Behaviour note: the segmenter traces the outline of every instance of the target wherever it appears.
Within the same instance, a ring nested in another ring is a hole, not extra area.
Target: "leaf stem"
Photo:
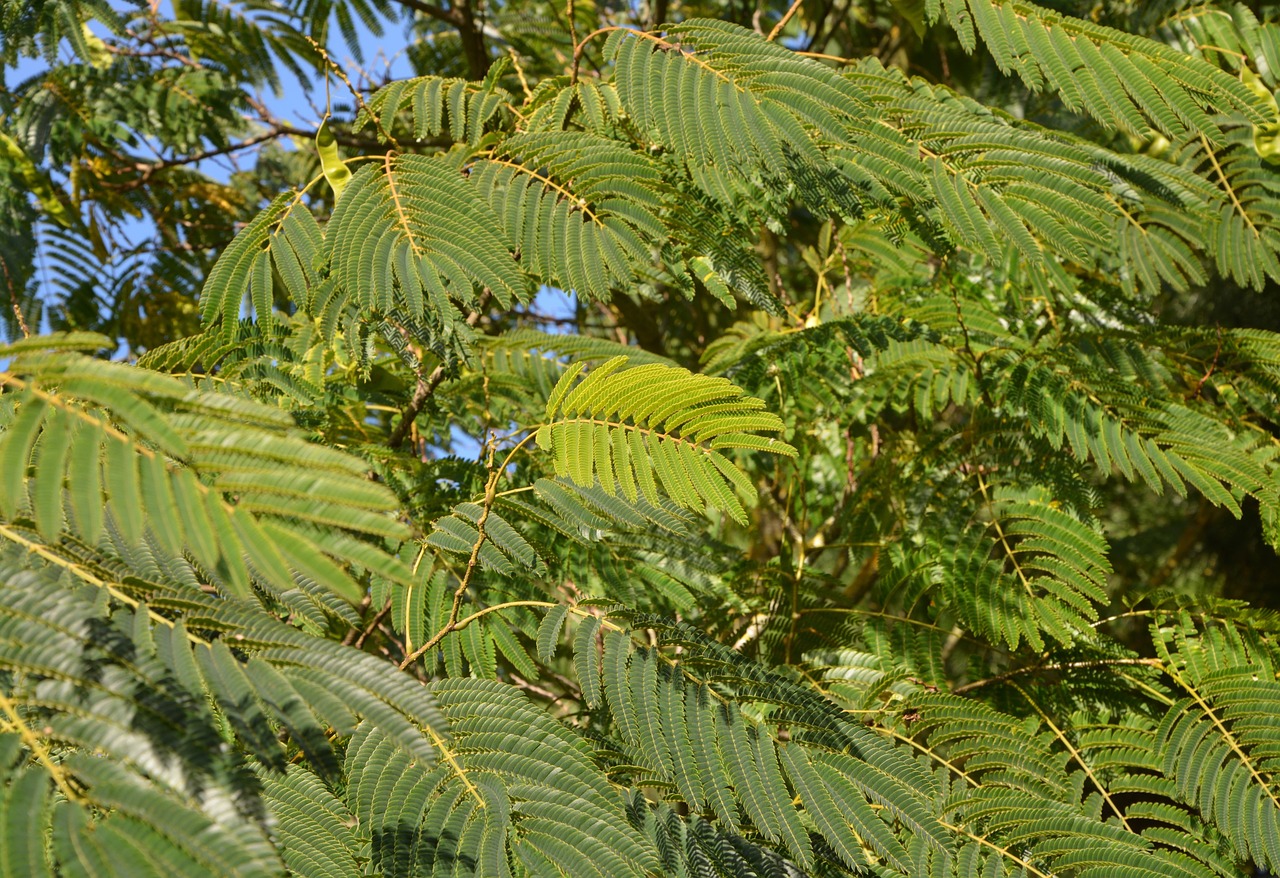
[[[32,729],[24,722],[17,711],[17,707],[4,691],[0,689],[0,708],[8,718],[4,724],[16,731],[41,765],[48,771],[57,787],[70,802],[81,803],[83,796],[73,788],[69,773],[59,764],[53,761],[52,755]]]
[[[1059,663],[1048,665],[1035,665],[1014,669],[995,676],[967,683],[952,690],[952,694],[964,695],[981,688],[1009,681],[1015,677],[1034,673],[1096,668],[1107,668],[1119,666],[1147,666],[1163,670],[1164,665],[1159,659],[1149,658],[1130,658],[1128,659],[1112,659]]]
[[[1011,684],[1033,708],[1084,771],[1086,775],[1118,818],[1127,831],[1133,831],[1122,809],[1116,804],[1104,783],[1094,774],[1093,770],[1076,747],[1070,741],[1063,730],[1056,725],[1046,711],[1019,685]]]
[[[478,536],[472,548],[464,574],[454,594],[449,618],[445,625],[420,647],[410,653],[399,665],[399,670],[404,670],[415,661],[440,643],[443,638],[458,627],[458,618],[462,601],[479,561],[479,553],[487,537],[485,526],[496,496],[496,487],[503,469],[491,470],[486,486],[482,512],[476,523]]]
[[[766,42],[772,42],[794,15],[798,12],[803,0],[794,0],[784,15],[772,29],[766,38]]]

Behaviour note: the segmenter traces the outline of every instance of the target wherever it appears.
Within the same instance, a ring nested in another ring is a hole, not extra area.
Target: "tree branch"
[[[1163,663],[1157,658],[1118,658],[1031,666],[1014,669],[996,676],[972,682],[952,689],[952,694],[963,695],[984,687],[1005,682],[1025,674],[1120,666],[1145,666],[1163,668]]]
[[[367,639],[379,626],[392,609],[392,599],[388,598],[382,609],[377,612],[362,630],[354,626],[344,640],[344,645],[352,645],[358,649],[362,648]]]
[[[450,633],[458,629],[461,604],[474,571],[478,565],[480,551],[487,537],[485,527],[495,499],[497,484],[504,470],[496,469],[491,472],[486,486],[482,511],[476,523],[478,536],[472,548],[465,572],[453,596],[453,602],[449,618],[445,625],[425,643],[405,657],[398,667],[403,671],[420,657],[435,647]]]
[[[395,0],[402,6],[452,24],[459,25],[463,23],[460,13],[455,9],[446,9],[431,3],[423,2],[423,0]]]
[[[471,79],[482,79],[487,72],[491,62],[484,44],[484,36],[481,28],[477,28],[470,0],[457,0],[447,9],[424,0],[396,0],[400,5],[452,25],[458,30]]]
[[[399,449],[407,438],[417,417],[445,377],[445,369],[443,363],[426,376],[419,375],[414,393],[401,415],[401,419],[393,431],[387,444],[393,449]],[[467,314],[466,323],[470,326],[475,326],[481,316],[477,310]]]

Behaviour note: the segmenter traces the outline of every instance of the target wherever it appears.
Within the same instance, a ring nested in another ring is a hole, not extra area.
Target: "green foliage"
[[[983,0],[745,6],[698,0],[630,4],[387,0],[176,0],[172,4],[0,1],[0,61],[26,78],[0,91],[0,295],[8,304],[0,367],[0,876],[485,876],[1224,878],[1280,873],[1280,625],[1274,588],[1280,513],[1280,183],[1276,163],[1280,4]],[[364,31],[405,36],[406,79],[339,66]],[[277,118],[265,93],[295,78],[314,85],[315,119]]]
[[[743,524],[747,523],[743,501],[753,504],[756,496],[750,482],[722,452],[737,448],[795,455],[795,450],[781,440],[756,436],[753,431],[780,432],[784,426],[777,416],[763,411],[763,401],[743,395],[741,390],[724,379],[710,378],[656,363],[621,371],[628,358],[615,357],[594,368],[581,382],[573,383],[581,368],[567,370],[552,391],[546,407],[547,423],[537,430],[538,445],[554,454],[556,473],[587,487],[597,481],[609,496],[620,491],[632,503],[641,495],[651,505],[657,504],[659,485],[681,506],[699,511],[706,505],[719,508]]]
[[[1030,3],[995,0],[947,0],[946,5],[934,0],[928,4],[930,18],[936,20],[945,7],[947,22],[955,30],[964,48],[971,52],[979,36],[1003,73],[1013,72],[1034,90],[1047,89],[1059,94],[1066,109],[1085,112],[1112,128],[1139,134],[1155,129],[1171,139],[1200,134],[1215,139],[1217,126],[1205,105],[1222,114],[1240,110],[1254,123],[1265,121],[1248,89],[1225,72],[1211,67],[1186,65],[1176,49],[1047,10]]]
[[[353,564],[392,578],[406,577],[394,558],[356,536],[396,539],[408,534],[403,524],[384,514],[396,508],[393,495],[364,479],[360,462],[291,434],[292,421],[277,409],[227,395],[193,390],[170,377],[73,354],[41,351],[47,347],[103,348],[108,339],[69,337],[14,344],[0,351],[13,359],[0,379],[8,390],[3,448],[3,521],[38,533],[42,540],[56,544],[65,531],[89,546],[100,544],[108,527],[133,545],[147,538],[174,558],[189,553],[223,590],[247,598],[254,584],[280,594],[296,590],[299,576],[356,601],[362,590],[344,565]]]

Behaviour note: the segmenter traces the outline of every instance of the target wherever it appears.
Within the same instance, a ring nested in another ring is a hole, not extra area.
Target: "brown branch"
[[[395,0],[402,6],[453,25],[457,29],[468,66],[470,78],[474,80],[482,79],[488,71],[491,61],[485,46],[482,29],[476,27],[475,16],[469,0],[457,0],[447,9],[423,0]]]
[[[963,695],[981,688],[1005,682],[1019,676],[1033,673],[1119,666],[1145,666],[1163,668],[1163,663],[1157,658],[1135,658],[1133,659],[1110,659],[1062,663],[1047,665],[1037,665],[1014,669],[996,676],[976,681],[954,688],[952,694]]]
[[[804,0],[794,0],[782,18],[772,29],[766,38],[767,41],[772,42],[778,35],[789,21],[796,13]]]
[[[366,640],[380,625],[392,609],[392,599],[388,598],[382,609],[378,611],[362,630],[358,628],[353,627],[344,641],[344,645],[351,645],[358,649],[362,648]]]
[[[183,166],[249,148],[270,140],[289,134],[303,132],[282,128],[273,129],[228,146],[199,152],[178,158],[147,163],[141,162],[135,164],[135,169],[142,173],[142,183],[155,173],[173,167]]]
[[[401,419],[393,431],[388,444],[393,449],[399,449],[407,438],[418,416],[439,385],[444,381],[445,369],[443,364],[438,366],[426,377],[419,375],[413,395],[401,415]]]
[[[118,191],[128,191],[147,185],[153,176],[168,169],[194,164],[204,160],[231,154],[285,136],[299,136],[314,140],[315,132],[279,124],[272,124],[269,130],[233,144],[223,147],[200,151],[176,158],[151,161],[134,161],[131,168],[141,176],[123,183],[115,184],[99,180],[99,185]],[[123,161],[129,161],[128,157],[118,156]]]
[[[510,673],[510,677],[512,684],[521,689],[525,690],[546,700],[552,705],[556,704],[566,696],[554,693],[550,690],[526,680],[515,673]]]
[[[393,431],[387,444],[393,449],[399,449],[407,438],[417,417],[445,377],[445,369],[443,363],[426,376],[419,374],[414,393],[401,415],[401,419]],[[467,324],[474,327],[481,317],[478,310],[469,313],[466,319]]]
[[[661,25],[667,22],[669,7],[669,0],[654,0],[652,17],[648,27],[652,30],[656,30]]]
[[[462,601],[474,571],[478,565],[480,551],[487,537],[485,530],[485,526],[496,496],[496,488],[503,471],[495,468],[490,474],[486,485],[482,511],[476,523],[478,536],[472,548],[464,574],[453,596],[453,602],[449,618],[445,625],[423,645],[408,655],[399,665],[399,670],[404,670],[420,657],[438,645],[443,638],[459,627],[459,615]]]
[[[431,3],[423,2],[423,0],[395,0],[401,5],[405,7],[443,21],[456,25],[462,25],[461,16],[457,9],[446,9]]]
[[[204,69],[204,65],[189,56],[175,50],[159,47],[148,50],[140,50],[109,43],[105,44],[107,53],[119,56],[143,59],[152,58],[163,58],[175,61],[185,66],[197,69]]]
[[[477,28],[471,0],[451,0],[460,18],[458,32],[462,43],[464,54],[468,63],[470,78],[474,80],[481,80],[488,72],[491,62],[484,40],[483,26]]]

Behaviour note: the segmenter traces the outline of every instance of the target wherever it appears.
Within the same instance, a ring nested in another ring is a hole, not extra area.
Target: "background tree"
[[[1278,4],[984,0],[635,4],[391,0],[128,3],[1,1],[0,258],[9,303],[0,398],[0,875],[579,875],[1242,876],[1280,867],[1280,684],[1275,622],[1280,358],[1273,295],[1280,273]],[[409,76],[341,63],[378,35]],[[313,106],[300,114],[276,109],[301,90]]]

